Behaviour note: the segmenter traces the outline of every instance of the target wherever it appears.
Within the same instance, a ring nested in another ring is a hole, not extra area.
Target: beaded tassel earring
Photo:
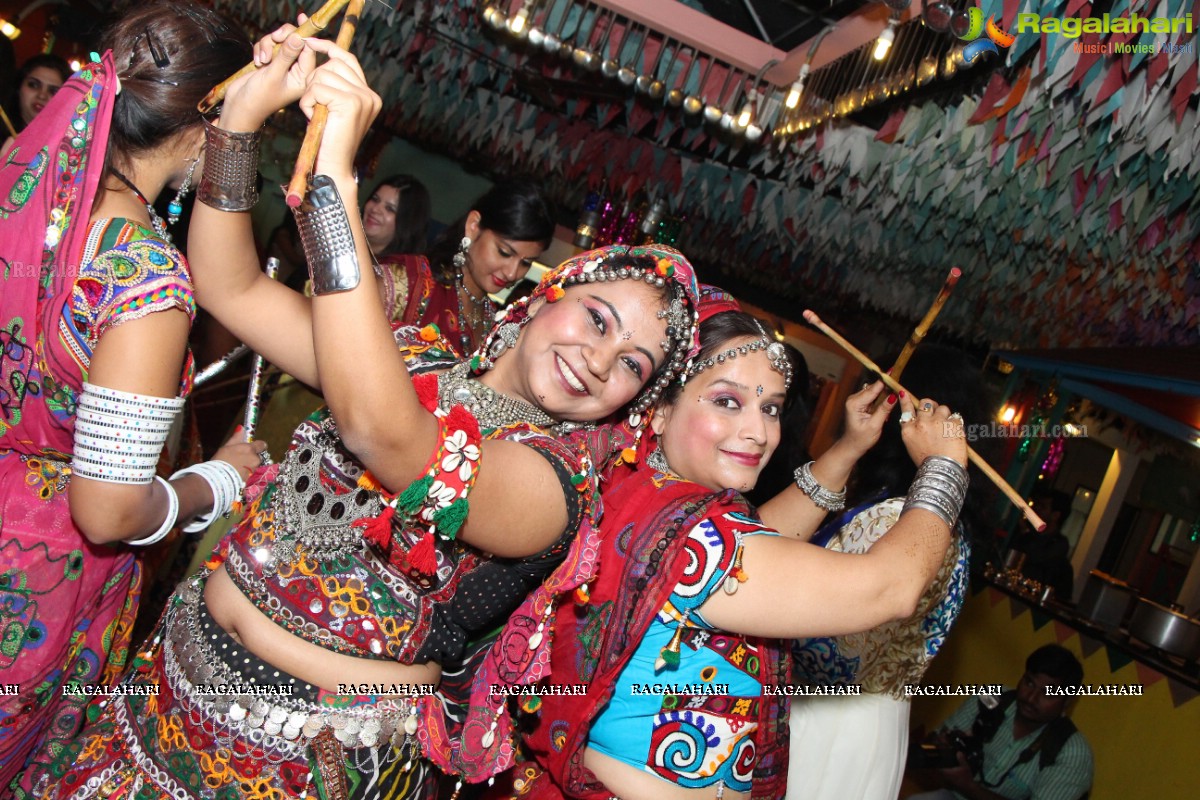
[[[460,242],[458,250],[452,257],[452,262],[456,269],[461,270],[465,268],[467,261],[467,255],[472,242],[471,238],[464,235]]]
[[[194,175],[200,156],[199,154],[192,160],[184,179],[175,196],[168,205],[168,216],[167,221],[169,225],[173,225],[178,222],[183,211],[182,202],[191,188]]]

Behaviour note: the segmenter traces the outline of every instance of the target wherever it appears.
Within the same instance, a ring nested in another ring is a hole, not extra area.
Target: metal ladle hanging
[[[630,86],[634,84],[640,68],[646,42],[649,37],[649,29],[647,25],[631,62],[626,63],[624,59],[624,41],[618,54],[622,61],[622,65],[617,74],[618,81],[625,86]]]
[[[563,33],[572,5],[569,1],[564,6],[558,25],[556,32],[552,34],[546,31],[545,36],[542,42],[542,47],[545,52],[552,55],[558,53],[562,43]],[[548,10],[545,22],[548,25],[553,6]]]
[[[718,124],[721,120],[723,115],[727,114],[723,107],[722,101],[726,94],[733,76],[735,70],[733,66],[729,64],[727,75],[720,91],[717,96],[715,103],[706,103],[704,110],[704,120],[712,124]]]
[[[616,23],[615,14],[610,20],[609,24],[604,33],[602,42],[598,49],[599,54],[603,58],[600,68],[601,73],[607,78],[614,78],[620,66],[617,56],[629,34],[630,28],[628,21],[621,35],[621,42],[614,55],[609,53],[609,44],[612,30]]]
[[[668,48],[670,40],[665,38],[662,43],[653,69],[649,75],[638,76],[637,89],[655,100],[661,99],[665,92],[665,83],[659,76],[661,66],[664,54]],[[674,48],[665,71],[668,77],[675,63],[679,48]]]
[[[598,57],[595,51],[591,49],[590,44],[604,10],[596,6],[596,15],[586,37],[581,38],[572,51],[572,60],[577,66],[591,70],[598,62]],[[583,23],[581,17],[581,28]]]
[[[671,107],[679,107],[683,104],[687,83],[693,69],[699,60],[699,55],[693,47],[692,54],[692,58],[682,76],[682,80],[670,89],[666,94],[665,103]],[[673,57],[672,63],[676,62],[674,57],[678,54],[678,50]],[[670,76],[669,68],[666,76]],[[682,44],[679,49],[682,50]]]
[[[694,94],[688,94],[684,99],[682,104],[684,112],[694,115],[700,112],[704,107],[704,101],[700,95]],[[703,94],[705,86],[708,80],[712,68],[716,60],[711,56],[709,62],[702,74],[699,86],[697,91]]]

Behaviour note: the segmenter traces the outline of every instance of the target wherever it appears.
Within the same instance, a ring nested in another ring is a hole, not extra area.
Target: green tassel
[[[680,663],[680,652],[676,650],[672,650],[668,647],[660,650],[660,657],[663,667],[667,667],[674,669],[678,667]]]
[[[440,509],[433,514],[433,521],[442,537],[448,539],[454,539],[464,523],[469,510],[467,498],[459,498],[446,508]]]
[[[398,507],[409,514],[415,513],[422,506],[432,484],[433,480],[432,476],[426,475],[408,486],[397,500]]]

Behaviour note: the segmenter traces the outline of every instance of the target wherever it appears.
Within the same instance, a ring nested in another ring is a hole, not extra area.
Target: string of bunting
[[[570,67],[507,50],[488,38],[474,2],[417,0],[398,12],[370,0],[355,47],[374,87],[384,96],[386,122],[399,136],[466,161],[542,175],[564,206],[579,208],[587,189],[601,183],[629,194],[651,187],[688,217],[688,235],[680,244],[693,260],[733,271],[739,280],[785,297],[848,301],[897,315],[921,302],[924,289],[954,263],[973,276],[941,321],[949,333],[1021,346],[1194,344],[1200,320],[1200,240],[1195,223],[1200,179],[1197,58],[1195,36],[1181,33],[1169,39],[1193,47],[1150,54],[1097,55],[1076,51],[1075,42],[1154,42],[1155,35],[1020,35],[1006,53],[1007,63],[978,94],[942,104],[926,101],[896,110],[878,132],[840,120],[779,146],[740,150],[679,115],[646,108],[641,98],[615,100],[554,93],[555,109],[539,106],[517,82],[518,68],[569,79]],[[1012,31],[1018,12],[1063,17],[1090,13],[1084,0],[1007,0],[982,4]],[[264,15],[261,27],[294,16],[295,4],[281,0],[240,10]],[[1161,0],[1138,15],[1181,16],[1191,11],[1185,0]],[[1130,16],[1130,0],[1114,0],[1109,16]]]

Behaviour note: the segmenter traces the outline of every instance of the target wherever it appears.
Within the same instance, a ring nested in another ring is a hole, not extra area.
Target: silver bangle
[[[219,211],[246,211],[252,209],[259,199],[258,186],[258,169],[261,132],[231,132],[222,129],[205,120],[205,158],[204,171],[197,190],[197,200]]]
[[[953,527],[961,511],[969,484],[968,472],[957,462],[945,456],[931,456],[924,461],[919,468],[906,498],[902,512],[916,507],[935,514],[945,522],[948,527]]]
[[[154,533],[139,539],[127,541],[124,543],[133,546],[148,546],[156,543],[165,538],[175,525],[179,510],[179,500],[176,492],[169,482],[156,475],[154,480],[162,484],[167,493],[168,501],[167,514],[159,528]]]
[[[312,281],[314,297],[351,290],[359,285],[361,277],[354,238],[344,206],[333,180],[325,175],[314,175],[310,189],[301,205],[294,210]]]
[[[816,462],[810,461],[794,471],[794,479],[798,488],[820,508],[829,512],[838,512],[845,508],[846,489],[836,492],[827,489],[820,484],[812,473],[811,466]]]

